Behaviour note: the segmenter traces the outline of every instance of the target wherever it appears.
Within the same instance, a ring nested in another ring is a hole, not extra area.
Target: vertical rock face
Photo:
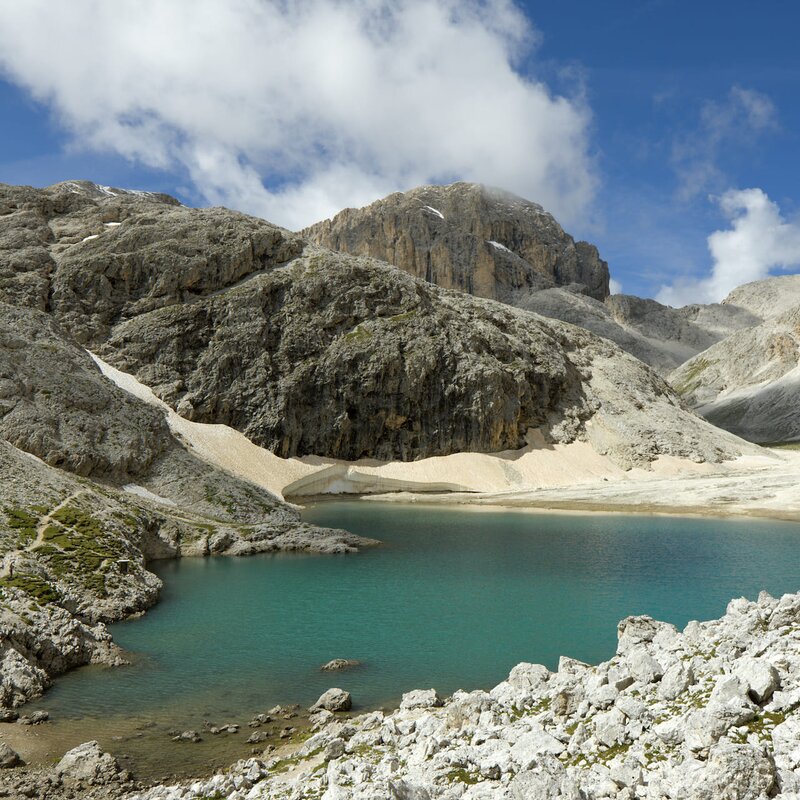
[[[346,209],[331,219],[316,224],[301,232],[309,239],[327,248],[355,255],[369,256],[386,261],[417,277],[440,286],[517,305],[514,298],[548,287],[574,285],[587,295],[602,300],[609,295],[609,269],[594,246],[585,242],[575,242],[541,206],[506,192],[480,185],[460,182],[447,186],[424,186],[405,193],[395,193],[362,209]]]

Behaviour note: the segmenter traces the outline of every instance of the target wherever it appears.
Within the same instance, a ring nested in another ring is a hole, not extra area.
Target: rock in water
[[[331,688],[321,695],[315,704],[309,709],[312,711],[322,710],[322,709],[334,712],[351,710],[352,702],[350,693],[338,688]]]
[[[571,285],[601,301],[610,293],[608,267],[594,246],[586,242],[575,242],[541,206],[504,191],[476,184],[459,182],[448,186],[423,186],[404,193],[395,193],[362,209],[345,209],[330,220],[320,222],[301,232],[310,240],[329,249],[356,255],[370,256],[390,263],[417,277],[437,285],[482,297],[513,303],[516,296],[547,287]]]
[[[361,665],[360,661],[353,659],[349,659],[335,658],[320,667],[320,671],[337,671]]]

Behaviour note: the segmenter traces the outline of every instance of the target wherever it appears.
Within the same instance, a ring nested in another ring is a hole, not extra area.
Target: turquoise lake
[[[778,595],[800,589],[800,526],[771,521],[607,515],[551,514],[341,501],[309,507],[303,518],[383,540],[382,546],[343,556],[293,554],[157,562],[154,569],[166,582],[161,602],[142,618],[111,627],[118,643],[138,656],[132,666],[117,669],[85,668],[61,678],[40,704],[56,718],[167,715],[180,727],[211,717],[245,720],[277,703],[311,704],[331,684],[350,690],[358,708],[393,703],[404,690],[433,686],[441,692],[494,686],[520,661],[540,662],[554,669],[561,654],[596,663],[614,654],[617,621],[630,614],[649,614],[682,627],[689,620],[719,617],[731,597],[755,597],[762,588]],[[359,659],[364,666],[342,673],[321,673],[318,666],[334,657]]]

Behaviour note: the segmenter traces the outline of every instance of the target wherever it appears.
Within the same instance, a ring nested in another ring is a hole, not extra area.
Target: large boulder
[[[20,765],[23,763],[18,753],[14,750],[5,742],[0,742],[0,769],[6,769],[15,767]]]
[[[118,762],[111,754],[103,752],[97,741],[88,741],[67,752],[58,763],[55,768],[56,774],[66,783],[80,783],[88,785],[102,785],[123,780],[124,774]]]
[[[324,710],[333,712],[342,711],[348,711],[352,706],[352,701],[350,693],[339,688],[331,688],[322,694],[316,702],[310,709],[311,711]]]

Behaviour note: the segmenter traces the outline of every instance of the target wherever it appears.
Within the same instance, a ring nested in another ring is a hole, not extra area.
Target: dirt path
[[[18,549],[5,555],[3,566],[0,570],[0,578],[10,577],[11,570],[11,566],[15,561],[17,556],[34,550],[45,542],[44,537],[45,532],[53,520],[53,516],[59,511],[84,494],[88,494],[87,490],[82,489],[73,493],[51,509],[47,514],[40,518],[37,524],[35,539],[23,549]]]

